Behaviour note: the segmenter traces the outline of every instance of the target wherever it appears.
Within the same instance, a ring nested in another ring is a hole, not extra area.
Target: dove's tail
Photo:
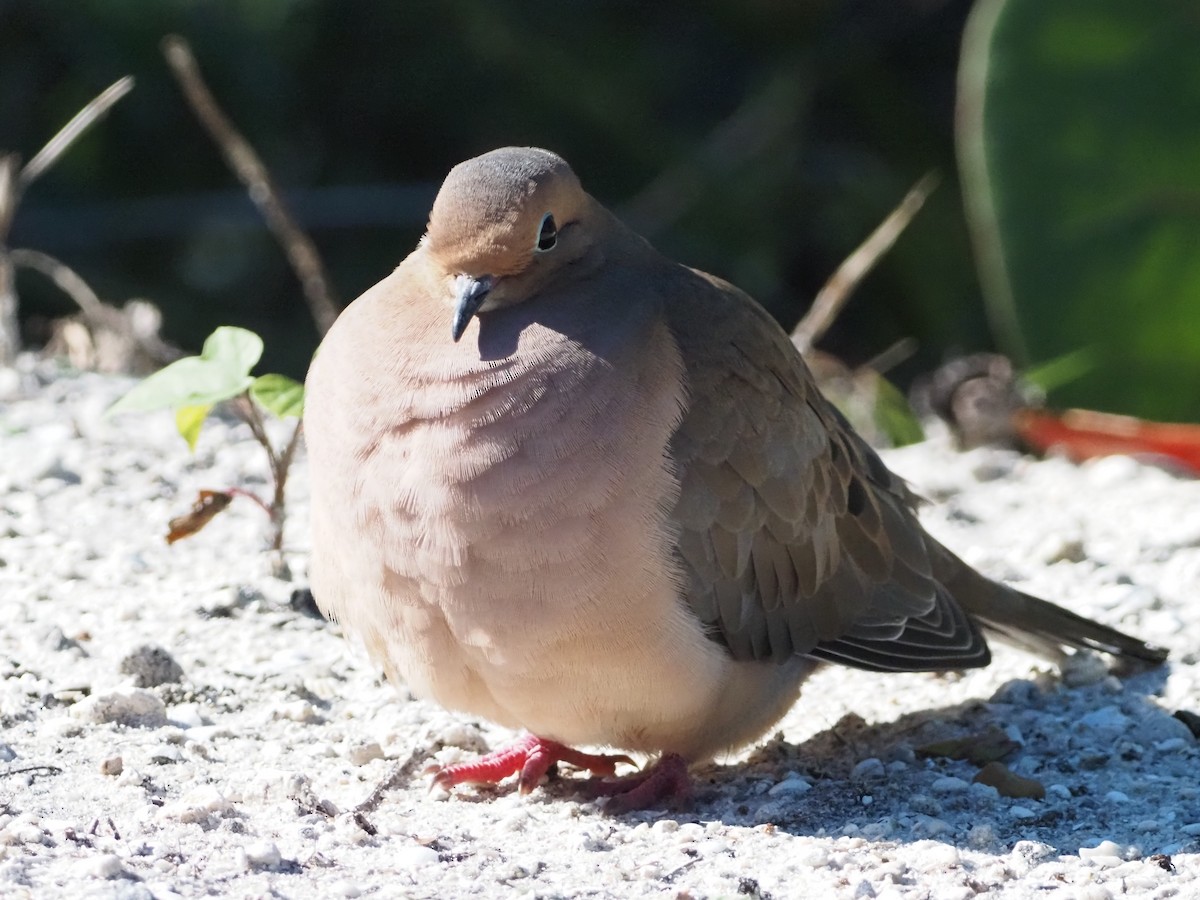
[[[1052,659],[1062,659],[1064,646],[1101,651],[1122,658],[1158,664],[1167,658],[1167,651],[1044,600],[989,579],[947,552],[953,561],[946,567],[952,569],[949,577],[939,579],[965,610],[989,632],[1012,645]]]

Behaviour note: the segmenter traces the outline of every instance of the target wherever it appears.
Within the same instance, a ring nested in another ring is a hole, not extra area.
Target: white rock
[[[871,757],[862,760],[854,766],[850,776],[852,780],[864,780],[882,778],[886,776],[886,770],[884,764],[877,758]]]
[[[275,843],[267,841],[249,844],[243,848],[245,868],[262,869],[271,869],[279,867],[282,862],[282,855]]]
[[[439,855],[437,851],[423,845],[408,845],[397,849],[390,854],[389,858],[391,863],[401,868],[418,869],[434,866],[439,863]]]
[[[117,690],[91,696],[71,707],[71,715],[98,724],[112,723],[131,727],[158,728],[167,725],[166,707],[162,700],[148,689]]]
[[[953,776],[945,776],[937,778],[930,786],[930,789],[936,793],[949,793],[965,791],[969,789],[970,783],[960,778]]]
[[[811,790],[812,786],[807,780],[795,773],[791,773],[783,780],[772,786],[767,793],[772,796],[785,795],[796,795],[805,793]]]
[[[1080,858],[1099,866],[1106,867],[1119,864],[1123,862],[1124,849],[1114,841],[1105,839],[1094,847],[1080,847],[1078,851]]]

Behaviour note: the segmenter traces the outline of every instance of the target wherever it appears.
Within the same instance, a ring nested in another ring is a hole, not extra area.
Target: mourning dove
[[[371,657],[415,694],[530,734],[513,746],[437,771],[437,784],[498,780],[515,773],[526,792],[559,760],[608,776],[622,758],[571,750],[582,744],[659,757],[646,771],[599,786],[618,810],[650,805],[687,791],[687,766],[757,739],[793,705],[807,676],[824,661],[882,672],[938,671],[987,665],[990,657],[981,628],[1052,656],[1067,644],[1155,662],[1162,650],[979,575],[927,534],[914,514],[914,496],[821,394],[789,337],[753,299],[718,278],[667,260],[587,194],[563,158],[541,149],[506,147],[455,166],[436,197],[425,236],[397,269],[347,308],[324,339],[308,375],[305,417],[312,487],[312,589],[320,607],[363,641]]]

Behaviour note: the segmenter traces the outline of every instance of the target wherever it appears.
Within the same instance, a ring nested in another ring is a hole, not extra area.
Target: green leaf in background
[[[299,417],[303,414],[304,388],[302,384],[286,376],[278,374],[268,374],[255,378],[250,388],[251,396],[262,406],[280,418]]]
[[[262,339],[248,330],[227,326],[215,330],[205,342],[200,356],[183,358],[149,376],[108,409],[106,415],[135,411],[148,411],[189,406],[209,406],[248,391],[254,380],[248,374],[262,354]]]
[[[182,406],[176,410],[176,426],[181,436],[187,441],[189,449],[194,451],[203,423],[212,409],[212,405]]]
[[[1200,10],[1194,0],[1054,0],[979,0],[964,37],[959,90],[959,151],[965,198],[990,316],[1001,346],[1021,364],[1060,358],[1083,347],[1094,365],[1055,387],[1050,398],[1055,405],[1084,407],[1173,420],[1200,420]]]
[[[875,378],[875,403],[873,413],[876,426],[890,439],[892,446],[897,447],[904,446],[922,441],[925,436],[920,423],[904,395],[892,383],[882,376]]]
[[[263,350],[263,341],[255,332],[232,326],[220,326],[206,339],[200,357],[217,363],[231,372],[236,372],[244,376],[248,374],[261,357]]]

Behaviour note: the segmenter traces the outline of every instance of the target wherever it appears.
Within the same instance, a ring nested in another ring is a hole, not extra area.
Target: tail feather
[[[946,551],[948,559],[939,560],[939,578],[967,612],[987,630],[1008,643],[1052,659],[1062,659],[1064,646],[1105,652],[1120,658],[1159,664],[1167,658],[1166,650],[1072,612],[1054,604],[987,578]]]

